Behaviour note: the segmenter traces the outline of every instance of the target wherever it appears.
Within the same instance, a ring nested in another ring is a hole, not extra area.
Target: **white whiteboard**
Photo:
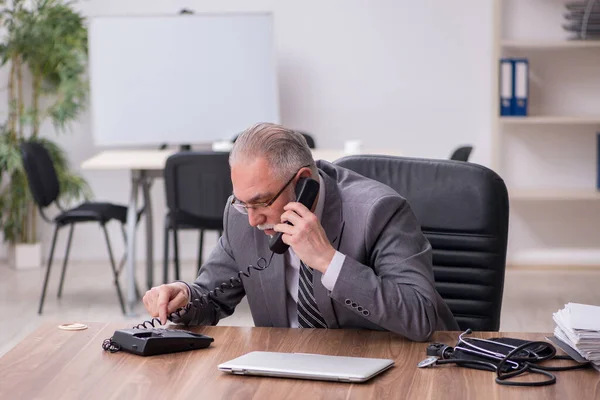
[[[90,84],[92,121],[95,144],[101,146],[123,146],[191,143],[204,143],[231,138],[252,124],[258,122],[279,122],[279,111],[272,15],[263,14],[229,14],[117,17],[97,17],[91,19],[89,31]]]

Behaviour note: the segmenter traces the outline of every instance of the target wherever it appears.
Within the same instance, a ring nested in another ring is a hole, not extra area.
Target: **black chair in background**
[[[337,165],[350,169],[364,176],[381,182],[391,187],[408,200],[433,248],[433,265],[436,288],[449,306],[461,329],[470,329],[482,331],[499,331],[505,271],[509,209],[509,202],[505,183],[496,173],[480,165],[446,160],[434,160],[379,156],[348,156],[336,161]]]
[[[163,281],[167,284],[169,265],[169,236],[173,232],[174,250],[175,280],[180,278],[178,230],[199,230],[198,272],[202,264],[204,230],[218,230],[220,236],[223,230],[223,211],[228,198],[232,193],[232,188],[228,158],[230,153],[185,151],[173,155],[167,159],[164,175],[168,212],[165,219],[164,234],[164,256]]]
[[[31,194],[39,209],[40,214],[45,221],[54,224],[55,228],[39,305],[38,314],[42,313],[58,233],[61,228],[69,226],[69,233],[65,255],[63,263],[57,298],[61,297],[75,223],[94,222],[99,223],[103,230],[114,279],[116,289],[122,312],[126,313],[121,289],[119,285],[118,278],[125,261],[125,255],[118,266],[115,261],[106,225],[109,221],[114,220],[120,222],[125,242],[126,236],[124,225],[126,222],[127,210],[126,206],[108,203],[92,202],[85,202],[74,208],[67,210],[63,209],[57,200],[60,193],[58,177],[48,150],[40,142],[30,141],[21,144],[21,152]],[[52,221],[44,214],[44,209],[54,203],[61,211]],[[138,222],[142,212],[141,210],[138,214]]]
[[[296,132],[302,134],[304,137],[309,147],[309,148],[314,149],[316,148],[316,144],[314,138],[309,134],[305,132],[297,131],[296,129]],[[235,136],[232,141],[233,142],[235,143],[239,135],[239,134]]]
[[[451,160],[467,162],[474,147],[470,146],[461,146],[454,150],[450,158]]]

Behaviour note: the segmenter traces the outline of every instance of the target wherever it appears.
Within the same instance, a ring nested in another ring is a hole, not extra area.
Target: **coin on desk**
[[[88,328],[88,326],[84,324],[78,323],[66,323],[68,324],[63,324],[58,326],[59,329],[73,331],[80,330],[84,330]]]

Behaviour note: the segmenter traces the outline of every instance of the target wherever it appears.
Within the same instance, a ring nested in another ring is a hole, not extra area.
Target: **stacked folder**
[[[553,335],[569,348],[562,348],[568,353],[570,353],[569,349],[574,351],[586,360],[590,361],[595,368],[600,371],[600,307],[596,306],[574,303],[567,303],[564,308],[553,314],[553,319],[556,325]]]
[[[571,39],[584,40],[596,40],[600,39],[600,1],[589,1],[579,1],[571,2],[566,4],[567,11],[564,15],[566,21],[562,28],[572,35]]]

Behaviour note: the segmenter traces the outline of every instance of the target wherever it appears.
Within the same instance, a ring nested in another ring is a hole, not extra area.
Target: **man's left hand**
[[[283,232],[282,238],[283,242],[291,246],[296,254],[306,265],[323,273],[325,273],[335,254],[335,250],[331,245],[324,230],[315,214],[302,204],[298,202],[290,202],[284,208],[285,212],[281,216],[281,223],[274,226],[274,230],[278,232]],[[286,224],[288,220],[293,226]]]

